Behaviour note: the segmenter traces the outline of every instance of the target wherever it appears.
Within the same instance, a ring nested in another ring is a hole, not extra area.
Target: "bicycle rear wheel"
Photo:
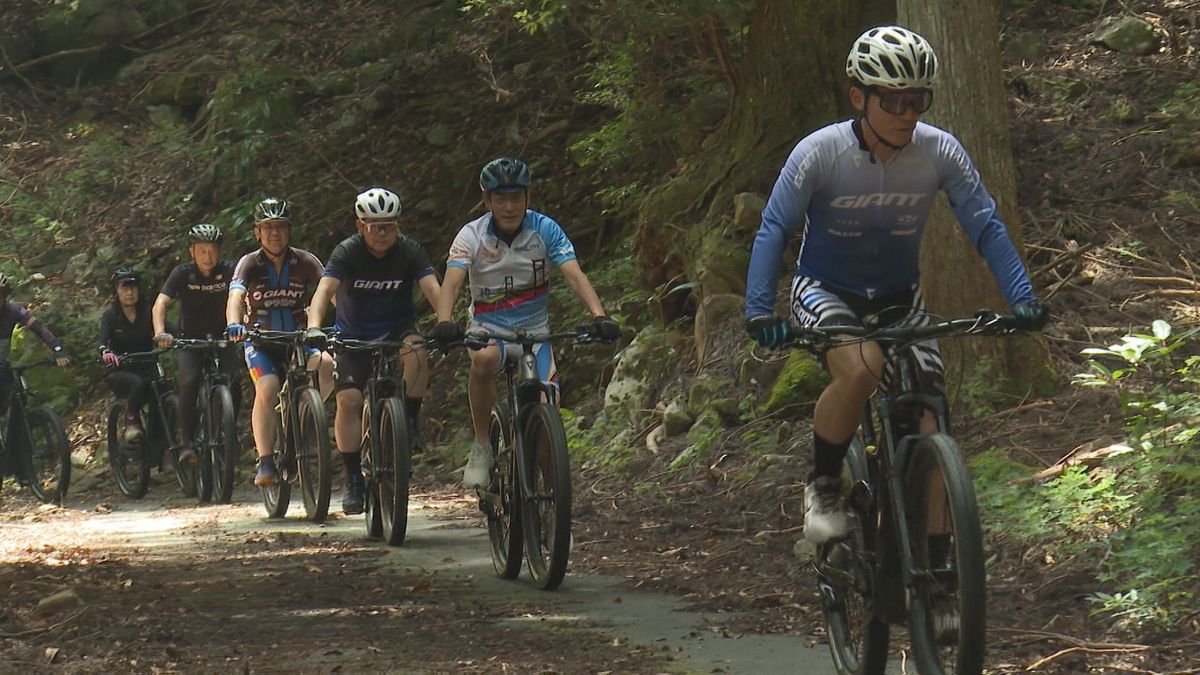
[[[506,408],[497,404],[492,411],[489,429],[490,443],[493,455],[493,474],[489,491],[497,496],[499,504],[481,499],[480,505],[486,516],[494,570],[497,576],[506,579],[516,578],[520,572],[523,556],[523,540],[521,532],[521,517],[516,513],[520,504],[516,476],[512,437]]]
[[[299,389],[297,397],[299,425],[296,436],[296,450],[299,478],[307,519],[316,523],[323,522],[327,516],[331,489],[331,465],[327,415],[320,395],[312,386]]]
[[[907,519],[915,567],[929,573],[919,575],[915,587],[910,593],[910,626],[914,655],[920,672],[932,674],[976,675],[982,672],[986,637],[986,584],[982,534],[973,484],[957,442],[945,433],[933,433],[918,439],[904,470]],[[943,502],[950,522],[940,527],[925,516],[938,501]],[[932,545],[937,534],[949,535],[948,547]]]
[[[163,397],[161,404],[163,418],[165,423],[164,438],[167,446],[164,451],[167,455],[167,461],[170,467],[174,470],[181,492],[184,496],[193,498],[198,496],[200,474],[198,465],[180,465],[178,459],[178,453],[182,446],[181,441],[182,437],[180,403],[177,394],[171,393]]]
[[[61,503],[68,491],[71,474],[70,452],[66,432],[58,415],[50,408],[39,405],[28,409],[26,415],[30,442],[28,459],[29,479],[31,489],[37,498],[43,502]]]
[[[209,420],[211,425],[209,433],[210,445],[212,449],[212,494],[213,501],[217,503],[230,503],[233,494],[236,464],[239,452],[231,392],[227,386],[220,384],[212,388]]]
[[[390,545],[397,546],[403,543],[406,535],[411,463],[411,437],[406,414],[399,398],[389,397],[382,400],[378,428],[378,462],[374,465],[384,540]]]
[[[128,443],[123,439],[128,426],[125,410],[126,406],[125,401],[117,401],[110,407],[107,423],[107,448],[110,468],[118,488],[126,496],[137,500],[145,495],[149,487],[151,463],[149,459],[148,445],[150,441],[149,434],[145,434],[142,442],[134,444]]]
[[[850,479],[851,493],[847,501],[850,511],[853,515],[851,531],[845,539],[823,544],[817,558],[818,585],[831,653],[836,671],[842,675],[881,675],[886,669],[889,629],[888,623],[876,613],[874,605],[877,519],[878,513],[870,493],[871,482],[866,456],[860,439],[855,436],[847,453],[844,470]]]
[[[362,469],[365,482],[364,493],[364,519],[368,538],[380,538],[383,533],[383,524],[378,499],[373,467],[378,453],[378,406],[369,398],[364,400],[362,411],[360,452],[362,459]]]
[[[283,469],[286,465],[286,445],[287,441],[281,419],[277,414],[275,420],[275,439],[273,445],[273,461],[278,473],[276,479],[270,486],[261,488],[261,494],[264,506],[269,518],[284,518],[289,510],[291,486]]]
[[[564,429],[557,409],[546,403],[532,404],[527,417],[521,445],[522,460],[519,465],[520,478],[523,488],[521,498],[522,527],[529,570],[535,584],[544,590],[553,590],[561,584],[565,574],[571,543],[571,512],[572,502],[569,460]]]

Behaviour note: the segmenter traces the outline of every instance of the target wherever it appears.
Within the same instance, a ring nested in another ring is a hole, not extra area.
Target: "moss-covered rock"
[[[673,362],[684,342],[683,336],[675,331],[654,326],[644,328],[622,352],[604,394],[604,409],[611,419],[626,419],[636,425],[651,406],[656,388]]]
[[[797,408],[814,403],[829,380],[828,375],[824,369],[812,355],[804,351],[796,350],[791,353],[783,369],[772,386],[769,397],[764,409],[768,413],[788,408]]]
[[[676,436],[685,432],[691,427],[695,420],[694,416],[688,411],[686,400],[682,397],[676,397],[665,409],[663,415],[663,424],[665,432],[668,437]]]
[[[1123,16],[1107,19],[1089,38],[1090,42],[1101,44],[1117,52],[1134,55],[1146,55],[1156,52],[1160,45],[1160,39],[1154,28],[1149,22],[1134,16]]]

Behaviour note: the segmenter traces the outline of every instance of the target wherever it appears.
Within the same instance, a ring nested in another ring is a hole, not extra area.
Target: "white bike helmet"
[[[864,85],[891,89],[930,88],[937,72],[937,58],[931,45],[924,37],[901,26],[883,26],[868,30],[855,41],[847,59],[846,72],[850,78]]]
[[[220,229],[216,225],[209,223],[199,223],[190,228],[188,234],[189,244],[198,243],[221,243],[223,236]]]
[[[402,207],[398,196],[385,188],[370,188],[357,196],[355,203],[355,212],[358,217],[363,219],[370,218],[394,218],[400,215]]]

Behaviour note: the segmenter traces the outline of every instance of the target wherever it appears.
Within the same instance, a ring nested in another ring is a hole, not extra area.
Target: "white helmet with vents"
[[[399,197],[394,193],[386,189],[377,187],[366,190],[357,196],[355,203],[355,213],[360,219],[375,218],[394,218],[400,215],[402,207]]]
[[[883,26],[868,30],[856,40],[848,56],[845,73],[852,79],[864,85],[890,89],[930,88],[937,72],[938,62],[932,46],[924,37],[901,26]]]

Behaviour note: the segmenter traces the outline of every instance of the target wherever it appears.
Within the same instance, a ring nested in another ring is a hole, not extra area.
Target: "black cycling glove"
[[[605,314],[594,318],[593,322],[589,330],[590,336],[604,341],[611,342],[619,339],[621,332],[619,324],[613,319]]]
[[[745,322],[745,326],[751,338],[764,348],[778,348],[788,341],[791,335],[791,327],[789,321],[785,318],[772,315],[761,315],[749,319]]]
[[[305,331],[303,338],[303,343],[310,348],[320,350],[324,350],[328,343],[328,337],[322,328],[310,328]]]
[[[457,322],[449,321],[445,321],[437,323],[429,334],[429,338],[442,345],[447,345],[461,341],[464,336],[462,328]]]
[[[1017,328],[1026,331],[1039,331],[1045,326],[1049,319],[1049,309],[1038,300],[1017,303],[1013,310],[1014,322]]]

